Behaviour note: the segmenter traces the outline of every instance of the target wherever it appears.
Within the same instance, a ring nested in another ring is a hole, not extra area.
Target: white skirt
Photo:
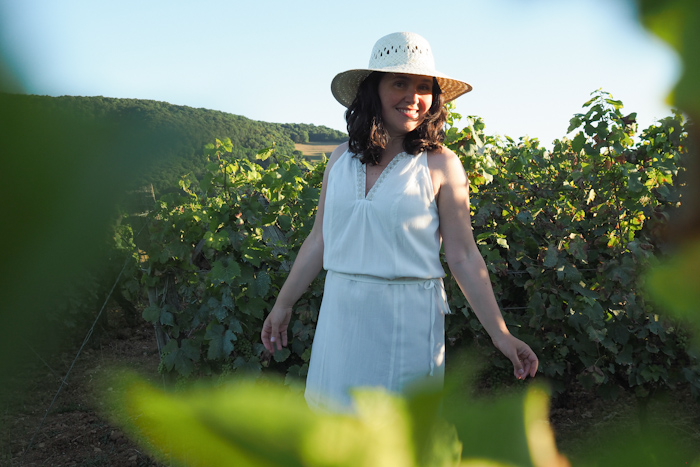
[[[430,378],[441,384],[444,377],[444,314],[449,313],[442,278],[424,279],[409,278],[392,280],[362,275],[354,275],[328,271],[326,278],[323,298],[312,348],[305,392],[306,401],[313,410],[352,411],[352,401],[349,390],[358,387],[379,387],[394,393],[400,393],[417,380]]]

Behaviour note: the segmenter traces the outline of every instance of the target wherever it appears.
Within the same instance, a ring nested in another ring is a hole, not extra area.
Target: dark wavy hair
[[[349,138],[349,147],[352,152],[360,157],[362,163],[376,165],[389,140],[389,136],[384,126],[382,115],[382,109],[378,91],[379,83],[385,73],[381,72],[373,72],[360,84],[355,98],[345,113]],[[447,116],[447,111],[444,105],[444,97],[436,79],[433,77],[433,97],[432,104],[422,123],[414,130],[408,133],[403,140],[403,150],[409,154],[415,155],[423,151],[439,149],[445,137],[444,127]]]

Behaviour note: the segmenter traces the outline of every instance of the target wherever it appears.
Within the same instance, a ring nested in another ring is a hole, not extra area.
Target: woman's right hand
[[[287,332],[292,312],[292,306],[285,306],[291,304],[295,304],[323,268],[324,247],[322,226],[325,201],[325,196],[329,173],[334,164],[345,152],[348,147],[347,142],[338,146],[333,152],[326,166],[317,210],[312,229],[300,248],[290,272],[277,297],[276,303],[264,322],[261,334],[262,343],[270,353],[274,353],[276,347],[278,351],[287,346],[288,341]]]
[[[292,308],[273,307],[272,311],[268,315],[264,322],[261,333],[261,339],[264,346],[271,353],[275,353],[275,343],[278,351],[283,348],[287,346],[288,341],[287,332],[292,312]]]

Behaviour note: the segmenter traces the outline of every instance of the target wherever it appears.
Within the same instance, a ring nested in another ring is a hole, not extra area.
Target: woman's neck
[[[385,165],[392,160],[395,156],[403,151],[403,143],[404,137],[403,136],[399,137],[391,137],[388,142],[383,152],[379,161],[379,165]]]

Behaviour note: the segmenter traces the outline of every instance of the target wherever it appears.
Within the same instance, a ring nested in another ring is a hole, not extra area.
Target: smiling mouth
[[[416,109],[409,109],[397,108],[396,110],[406,116],[412,118],[417,118],[418,116],[418,110]]]

